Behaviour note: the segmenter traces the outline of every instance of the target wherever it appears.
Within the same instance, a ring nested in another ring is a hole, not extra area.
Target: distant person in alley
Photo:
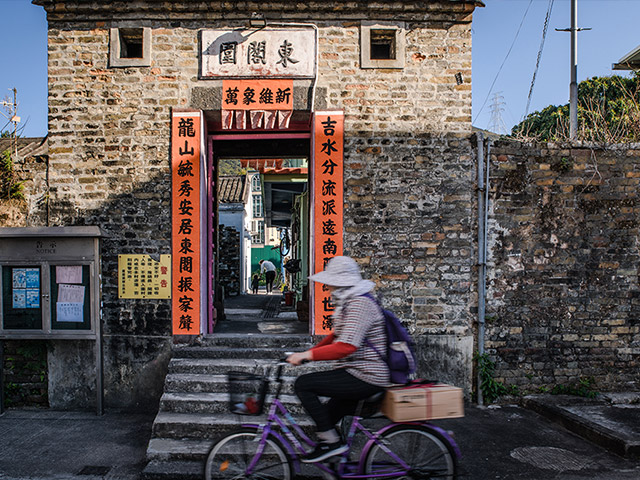
[[[261,272],[265,274],[265,278],[267,293],[271,293],[273,288],[273,283],[275,279],[276,273],[276,269],[275,265],[271,262],[267,260],[260,260]]]
[[[259,275],[254,273],[251,284],[252,292],[254,294],[258,294],[259,290]]]

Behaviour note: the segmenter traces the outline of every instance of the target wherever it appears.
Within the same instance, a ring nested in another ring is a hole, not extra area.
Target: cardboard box
[[[462,389],[444,384],[431,384],[408,387],[399,387],[387,389],[381,410],[384,415],[396,422],[450,418],[458,418],[464,416],[463,398]]]

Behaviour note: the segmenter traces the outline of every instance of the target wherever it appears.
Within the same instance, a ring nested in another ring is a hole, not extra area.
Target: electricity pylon
[[[502,117],[502,113],[504,109],[505,104],[504,99],[499,93],[495,93],[492,100],[491,108],[491,115],[489,123],[488,130],[494,133],[501,134],[509,134],[508,130],[504,122]]]

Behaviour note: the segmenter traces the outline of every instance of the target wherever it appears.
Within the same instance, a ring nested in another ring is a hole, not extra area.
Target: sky
[[[568,103],[570,75],[570,33],[554,30],[570,27],[570,0],[484,0],[486,7],[476,9],[472,26],[473,58],[472,90],[473,96],[473,125],[485,129],[494,126],[508,130],[523,119],[541,41],[545,18],[551,1],[553,5],[544,46],[531,99],[529,114],[548,106]],[[0,31],[0,100],[13,100],[12,87],[18,90],[18,114],[21,118],[22,136],[29,137],[45,136],[47,132],[47,74],[46,16],[43,8],[31,4],[31,0],[0,0],[4,27]],[[640,0],[578,0],[578,27],[593,29],[578,33],[578,80],[615,74],[626,75],[628,73],[611,71],[611,65],[640,45],[640,34],[637,29],[640,16]],[[492,110],[498,111],[503,127],[491,117]],[[7,118],[0,116],[0,129],[6,129]]]

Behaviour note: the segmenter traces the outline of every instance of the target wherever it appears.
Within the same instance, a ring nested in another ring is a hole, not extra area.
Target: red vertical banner
[[[187,112],[176,111],[172,112],[171,134],[172,209],[172,330],[174,335],[200,335],[200,244],[201,240],[200,203],[201,174],[200,170],[201,142],[201,113],[192,111]]]
[[[343,254],[343,198],[344,116],[342,112],[316,112],[314,118],[313,151],[313,273],[322,271],[330,259]],[[328,289],[323,284],[313,283],[313,334],[320,335],[328,334],[333,330],[332,315],[334,310]]]

